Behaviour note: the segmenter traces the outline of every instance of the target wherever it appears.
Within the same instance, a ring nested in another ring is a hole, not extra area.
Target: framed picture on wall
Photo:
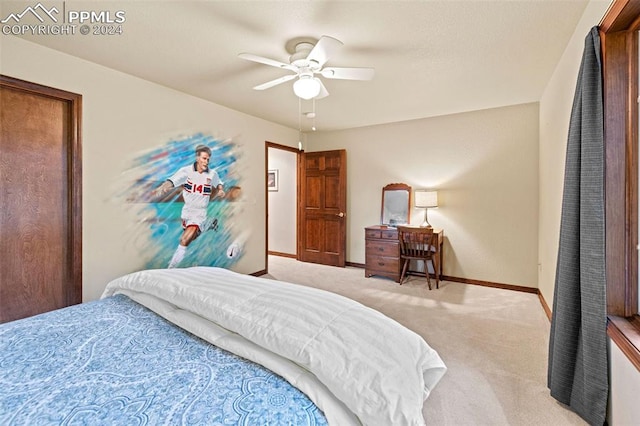
[[[268,170],[267,177],[267,185],[268,191],[278,191],[278,170],[276,169],[271,169],[273,170]]]

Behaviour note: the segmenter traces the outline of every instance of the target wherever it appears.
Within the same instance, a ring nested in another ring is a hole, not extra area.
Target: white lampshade
[[[295,94],[299,97],[306,100],[311,99],[319,95],[321,88],[319,80],[317,78],[306,76],[301,76],[293,85],[293,89]]]
[[[438,191],[419,190],[415,190],[415,206],[419,208],[432,208],[438,206]]]

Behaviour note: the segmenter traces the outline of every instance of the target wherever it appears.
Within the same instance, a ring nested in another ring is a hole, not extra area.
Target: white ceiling
[[[315,101],[316,114],[315,125],[319,131],[358,127],[538,101],[589,0],[407,1],[81,1],[66,0],[66,10],[125,11],[127,20],[122,24],[123,35],[30,36],[28,40],[213,102],[247,114],[297,129],[300,121],[303,132],[311,127],[313,121],[299,114],[298,98],[293,94],[291,81],[264,91],[254,91],[252,87],[284,75],[289,71],[240,59],[237,54],[247,52],[288,63],[287,41],[297,37],[333,36],[345,44],[325,65],[340,67],[374,67],[377,73],[372,81],[323,80],[331,96]],[[27,3],[2,1],[2,16],[22,11]],[[303,101],[301,111],[312,110],[312,101]]]

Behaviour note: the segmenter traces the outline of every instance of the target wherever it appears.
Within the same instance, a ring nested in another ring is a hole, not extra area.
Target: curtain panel
[[[555,282],[548,365],[548,386],[554,398],[567,405],[591,425],[601,425],[605,424],[608,392],[608,369],[606,323],[604,176],[604,135],[601,48],[598,27],[594,27],[586,37],[584,51],[577,82],[570,121],[566,155],[559,247]]]

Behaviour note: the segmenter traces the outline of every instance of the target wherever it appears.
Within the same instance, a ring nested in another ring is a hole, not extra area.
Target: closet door
[[[80,130],[81,96],[0,75],[0,322],[6,322],[38,314],[81,302],[82,277],[81,260],[81,155]]]

